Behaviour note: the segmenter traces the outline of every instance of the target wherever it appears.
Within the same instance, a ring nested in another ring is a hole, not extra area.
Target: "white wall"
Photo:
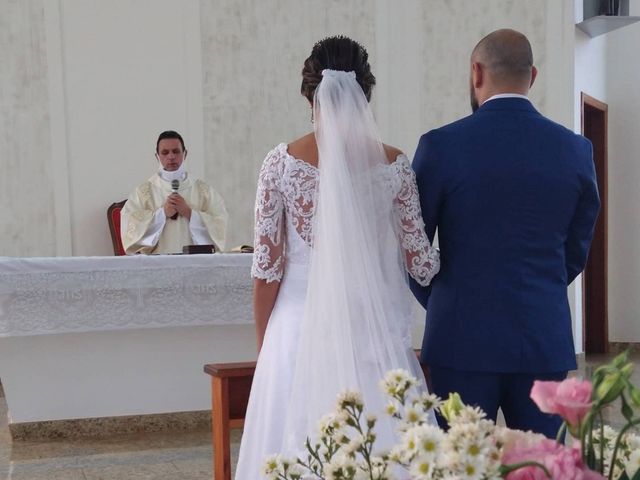
[[[640,323],[636,320],[640,309],[640,297],[636,294],[640,283],[640,227],[638,206],[640,202],[640,167],[638,160],[640,149],[640,139],[637,126],[640,122],[640,65],[630,57],[640,43],[640,22],[593,38],[576,28],[574,108],[574,131],[581,132],[580,92],[584,92],[608,105],[608,302],[609,340],[613,342],[640,342]],[[580,279],[574,283],[576,314],[577,338],[581,340],[582,305],[581,298],[582,292]],[[632,0],[630,4],[630,15],[640,15],[640,2]]]
[[[51,160],[49,101],[46,34],[45,30],[43,0],[26,2],[18,1],[0,1],[0,98],[0,206],[0,255],[23,256],[43,255],[47,256],[56,255],[56,219],[54,213],[54,186],[52,180],[54,169]]]
[[[530,36],[540,75],[531,97],[542,112],[563,123],[571,123],[570,86],[573,41],[570,2],[553,0],[486,0],[482,2],[406,0],[402,2],[357,0],[348,2],[220,0],[182,1],[174,0],[21,0],[0,2],[0,49],[6,57],[2,72],[0,150],[10,154],[1,156],[2,175],[0,256],[111,255],[111,246],[106,220],[106,206],[120,199],[155,171],[154,144],[158,132],[171,127],[183,133],[190,151],[188,165],[191,171],[211,183],[226,199],[231,215],[229,245],[252,241],[253,203],[258,168],[267,151],[277,143],[290,141],[310,129],[309,109],[299,92],[301,65],[315,41],[327,35],[344,32],[366,44],[378,83],[374,96],[374,107],[384,138],[412,155],[420,134],[468,113],[468,57],[473,46],[483,35],[499,27],[513,27]]]
[[[573,130],[577,133],[581,133],[581,93],[583,92],[603,102],[607,102],[606,83],[607,79],[606,50],[607,35],[591,38],[579,29],[575,27],[574,83],[572,99],[573,121]],[[582,275],[579,275],[569,288],[569,293],[574,321],[574,344],[577,352],[582,352],[583,336],[583,300]],[[580,17],[577,21],[581,21]]]
[[[607,34],[607,94],[609,129],[608,181],[609,185],[608,251],[609,339],[614,342],[640,342],[640,296],[638,292],[640,285],[640,124],[640,64],[637,60],[637,52],[640,45],[640,23],[636,23]],[[640,16],[640,2],[632,1],[630,14]]]

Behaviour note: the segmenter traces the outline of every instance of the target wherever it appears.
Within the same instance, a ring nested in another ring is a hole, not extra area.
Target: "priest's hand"
[[[173,194],[168,196],[163,206],[164,212],[166,217],[169,218],[173,217],[177,212],[177,210],[173,201],[172,200]]]
[[[186,201],[181,195],[177,193],[173,193],[173,194],[169,196],[168,200],[170,200],[173,206],[177,212],[188,220],[190,220],[191,214],[191,208]]]

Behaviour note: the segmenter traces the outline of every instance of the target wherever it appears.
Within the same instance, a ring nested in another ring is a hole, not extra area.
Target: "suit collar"
[[[513,111],[526,111],[535,113],[539,113],[528,99],[519,97],[506,97],[504,98],[495,98],[482,104],[476,113],[487,111],[502,111],[506,110]]]

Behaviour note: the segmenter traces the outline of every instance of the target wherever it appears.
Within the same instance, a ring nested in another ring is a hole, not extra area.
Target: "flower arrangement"
[[[555,441],[541,435],[499,427],[486,418],[482,410],[464,404],[458,394],[452,394],[445,402],[431,394],[415,392],[418,381],[403,370],[389,371],[381,382],[381,387],[388,399],[386,413],[397,420],[399,442],[385,453],[374,450],[376,416],[365,415],[363,400],[359,392],[347,391],[338,396],[335,410],[319,421],[317,440],[306,439],[306,454],[290,459],[274,454],[266,459],[262,472],[269,480],[389,480],[397,478],[409,478],[413,480],[442,479],[490,480],[504,478],[508,480],[539,480],[551,478],[558,480],[640,480],[640,437],[630,431],[640,423],[634,411],[640,407],[640,390],[630,382],[632,367],[626,352],[595,371],[591,382],[572,378],[559,382],[535,382],[530,396],[543,412],[560,415],[565,420]],[[603,423],[603,411],[619,399],[626,423],[618,433]],[[435,410],[447,421],[449,427],[446,432],[427,420]],[[573,438],[567,446],[562,440],[566,431]]]

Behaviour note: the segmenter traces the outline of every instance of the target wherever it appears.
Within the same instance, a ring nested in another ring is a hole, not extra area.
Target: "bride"
[[[407,157],[398,150],[381,143],[368,102],[376,79],[371,73],[366,50],[355,41],[341,36],[327,38],[317,43],[304,64],[301,92],[311,104],[315,131],[289,144],[280,144],[266,156],[259,176],[256,203],[255,246],[252,274],[254,281],[254,309],[259,351],[235,476],[236,480],[258,480],[265,456],[274,453],[297,454],[303,450],[306,437],[314,437],[317,421],[333,408],[337,394],[347,388],[361,391],[368,412],[382,413],[384,405],[378,382],[389,369],[404,368],[425,382],[410,343],[411,300],[406,273],[425,286],[439,270],[438,252],[430,244],[424,231],[415,178]],[[378,448],[389,448],[396,440],[392,421],[381,417],[376,426]]]

